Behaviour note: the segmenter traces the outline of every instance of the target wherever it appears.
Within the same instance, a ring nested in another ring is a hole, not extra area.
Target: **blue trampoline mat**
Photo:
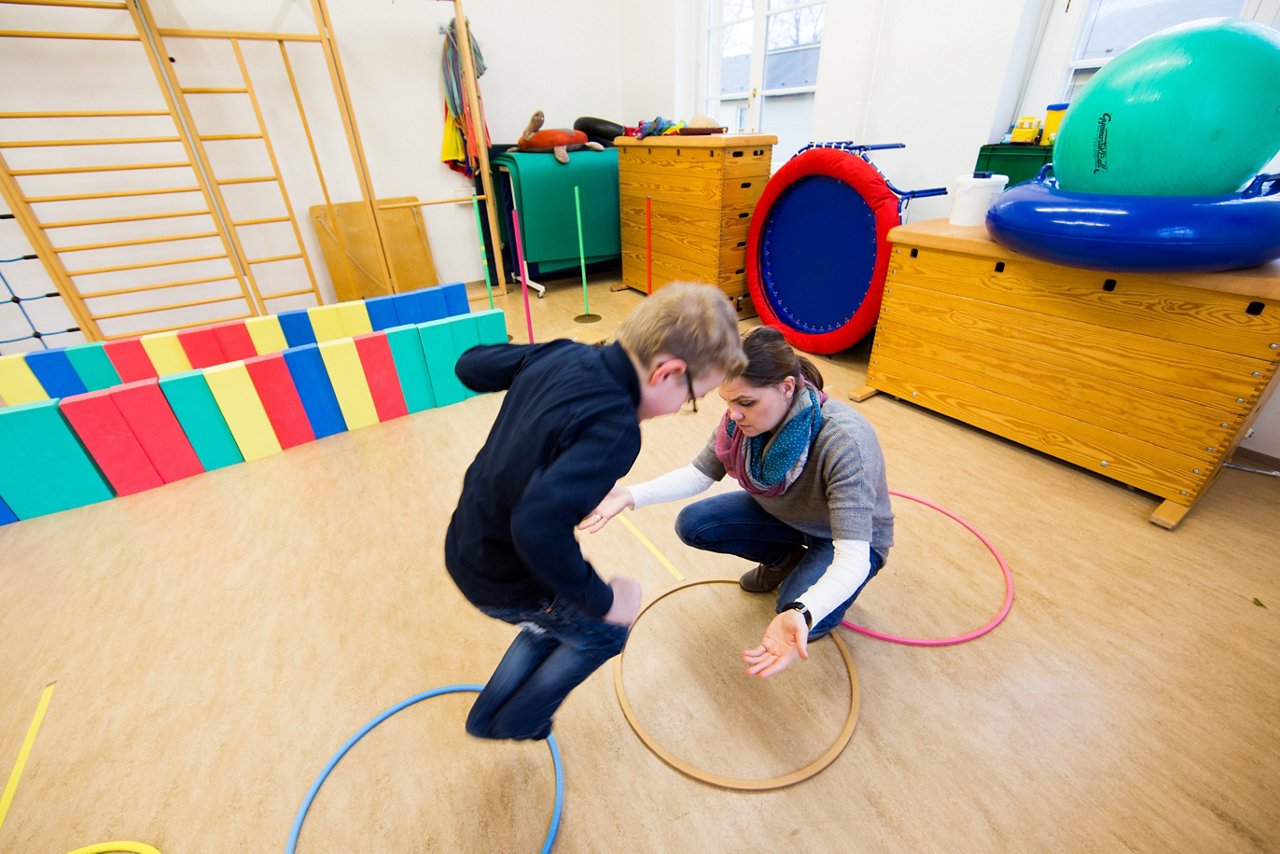
[[[774,312],[790,326],[805,333],[820,334],[836,330],[848,323],[865,300],[876,262],[877,251],[875,214],[859,192],[843,181],[823,174],[803,177],[781,193],[770,208],[761,232],[761,281]]]

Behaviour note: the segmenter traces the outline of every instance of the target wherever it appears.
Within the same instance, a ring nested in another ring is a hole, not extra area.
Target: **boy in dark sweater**
[[[462,593],[485,614],[521,628],[469,713],[466,731],[477,737],[500,739],[544,739],[549,734],[553,715],[570,691],[621,649],[641,604],[639,583],[621,575],[606,583],[581,554],[573,530],[631,467],[640,449],[639,421],[674,412],[712,390],[745,364],[733,309],[721,291],[709,286],[680,283],[666,286],[645,300],[619,328],[615,343],[598,348],[564,340],[536,345],[491,345],[472,348],[457,361],[456,373],[467,386],[479,392],[508,391],[486,442],[469,469],[445,541],[445,566]]]

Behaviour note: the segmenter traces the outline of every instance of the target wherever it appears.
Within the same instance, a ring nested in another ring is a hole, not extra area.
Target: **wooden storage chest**
[[[650,286],[649,237],[646,226],[646,199],[651,207],[652,238],[651,283],[654,290],[675,279],[701,281],[717,285],[732,299],[747,294],[745,252],[750,217],[770,175],[771,153],[775,135],[716,135],[696,136],[657,136],[640,140],[621,136],[614,141],[619,153],[620,218],[624,285],[647,292]]]
[[[889,235],[893,248],[865,388],[850,395],[857,400],[881,390],[1164,498],[1150,521],[1173,528],[1213,481],[1272,392],[1280,353],[1280,261],[1248,270],[1211,274],[1120,274],[1064,267],[1022,256],[991,240],[983,227],[962,227],[937,220],[894,228]]]

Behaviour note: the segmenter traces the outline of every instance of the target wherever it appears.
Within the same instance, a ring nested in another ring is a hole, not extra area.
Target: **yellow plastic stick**
[[[44,690],[38,705],[36,713],[21,747],[16,761],[2,796],[0,796],[0,827],[2,827],[19,781],[41,725],[52,695],[56,683],[49,683]]]
[[[657,560],[679,581],[684,581],[685,577],[648,538],[644,535],[622,514],[616,517]]]

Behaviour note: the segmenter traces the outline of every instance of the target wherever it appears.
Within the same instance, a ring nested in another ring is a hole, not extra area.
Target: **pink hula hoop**
[[[1004,576],[1006,590],[1003,605],[997,615],[982,627],[964,634],[953,637],[932,639],[909,638],[880,632],[844,620],[840,623],[845,628],[876,639],[912,646],[936,647],[960,644],[985,635],[1001,623],[1010,611],[1014,597],[1014,585],[1008,565],[996,547],[978,530],[956,514],[927,500],[891,489],[889,494],[916,502],[939,512],[956,522],[978,538],[996,560]]]

